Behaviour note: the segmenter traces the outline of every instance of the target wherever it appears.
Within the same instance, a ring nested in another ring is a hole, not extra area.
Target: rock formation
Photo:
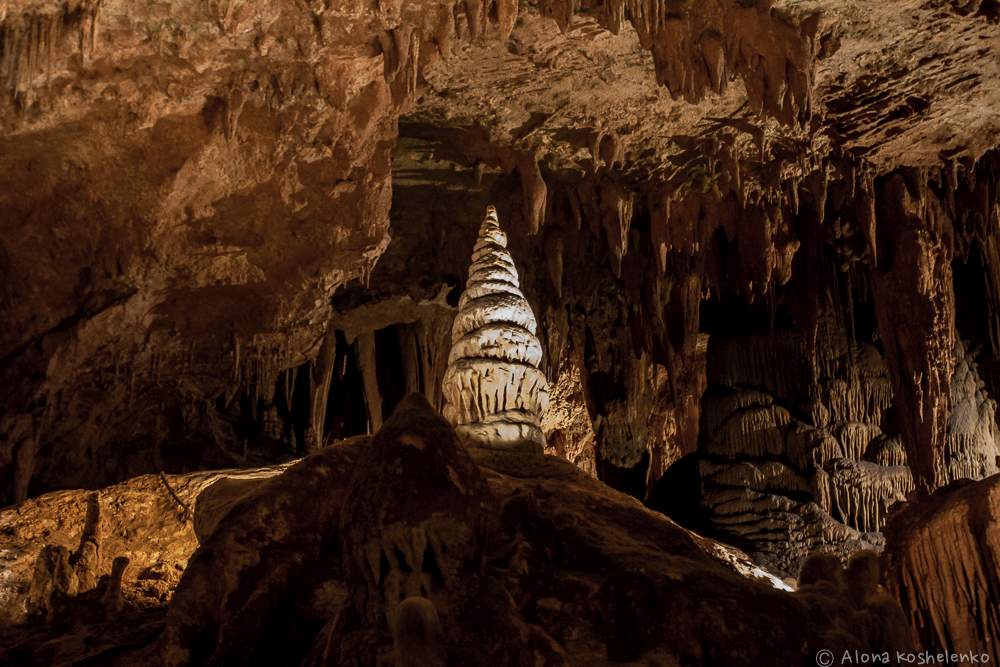
[[[893,516],[886,528],[887,549],[883,557],[884,565],[889,574],[888,587],[901,605],[921,645],[928,650],[996,655],[1000,647],[1000,528],[997,518],[1000,507],[1000,475],[978,482],[961,482],[940,490],[931,497],[904,508]]]
[[[393,415],[363,453],[342,508],[340,531],[350,605],[336,622],[334,649],[341,655],[335,664],[373,664],[397,647],[400,623],[409,623],[400,608],[407,599],[427,598],[444,622],[443,642],[452,647],[466,639],[456,632],[461,619],[485,611],[481,579],[485,555],[483,550],[497,528],[498,510],[479,469],[450,429],[420,395],[411,395],[400,403]],[[481,631],[503,633],[495,624],[486,624]],[[476,649],[474,644],[462,648],[472,654]]]
[[[114,665],[150,660],[183,665],[276,661],[305,665],[391,663],[401,645],[418,644],[444,663],[568,665],[642,661],[703,665],[799,664],[828,642],[830,627],[809,620],[836,617],[836,628],[859,650],[882,650],[894,630],[883,617],[845,607],[846,593],[789,592],[775,587],[775,580],[749,568],[746,557],[687,531],[555,457],[538,457],[528,470],[511,459],[488,458],[491,467],[476,463],[462,445],[456,432],[419,396],[406,397],[372,441],[327,447],[268,479],[256,479],[256,489],[232,502],[225,519],[192,556],[164,619],[145,628],[145,637],[97,654]],[[28,662],[46,653],[40,646],[22,646],[16,655]],[[93,618],[80,631],[96,632]]]
[[[882,548],[883,539],[880,533],[890,512],[914,491],[914,481],[893,413],[893,393],[885,361],[873,345],[850,340],[832,317],[821,325],[815,355],[800,335],[779,332],[712,340],[709,346],[708,387],[702,405],[701,448],[692,458],[701,492],[687,512],[700,515],[700,528],[742,546],[777,573],[795,574],[807,554],[817,549],[830,549],[844,558],[858,549]],[[996,472],[998,445],[994,402],[983,395],[983,381],[960,340],[952,347],[954,370],[949,381],[952,410],[942,462],[947,480],[980,479]],[[675,477],[666,477],[652,504],[665,508]]]
[[[516,266],[507,248],[507,237],[499,226],[496,209],[489,206],[473,251],[465,290],[460,297],[452,331],[452,344],[442,390],[445,399],[444,414],[461,436],[474,446],[505,449],[534,446],[540,451],[545,442],[541,427],[541,420],[548,406],[549,388],[544,372],[540,369],[542,349],[536,336],[537,325],[535,315],[521,290]]]
[[[511,637],[507,659],[651,661],[736,664],[739,632],[717,625],[709,647],[663,632],[662,618],[702,618],[674,597],[730,589],[728,574],[703,578],[701,551],[692,571],[651,551],[687,543],[687,534],[607,493],[604,484],[750,555],[744,574],[763,568],[791,581],[816,552],[847,562],[870,584],[870,550],[894,550],[891,515],[957,481],[996,475],[1000,365],[1000,15],[996,0],[383,0],[289,2],[194,0],[0,0],[0,514],[0,619],[48,618],[17,635],[17,646],[46,664],[100,659],[162,631],[166,600],[188,564],[160,648],[176,663],[217,648],[220,660],[287,661],[245,637],[284,636],[291,653],[321,663],[343,638],[389,661],[412,639],[437,660],[435,613],[445,648],[480,641],[440,600],[460,597],[451,585],[415,586],[425,564],[389,548],[387,578],[370,582],[355,551],[409,532],[400,507],[358,531],[340,525],[349,475],[410,392],[448,416],[481,464],[537,466],[571,488],[478,467],[488,496],[501,505],[499,526],[429,502],[455,525],[497,541],[478,549],[456,537],[459,554],[487,553],[486,574],[453,574],[491,601],[488,618]],[[896,645],[898,637],[870,620],[894,604],[880,588],[773,598],[779,617],[821,619],[837,645]],[[953,629],[919,635],[926,644],[958,636],[973,607],[945,612],[904,599],[906,611]],[[121,621],[92,631],[90,646],[60,620],[120,607]],[[711,609],[727,619],[753,617],[758,595],[735,583],[738,602]],[[397,497],[358,486],[350,501],[362,514]],[[463,487],[477,476],[449,446],[440,451]],[[540,456],[506,455],[511,448],[542,451],[569,460],[587,479]],[[379,445],[385,460],[411,453],[396,439]],[[413,626],[386,612],[409,598]],[[97,492],[100,522],[87,522],[88,492]],[[684,570],[704,587],[654,574]],[[491,203],[500,224],[478,225]],[[354,621],[378,619],[369,636]],[[560,515],[553,497],[578,509]]]
[[[0,532],[3,536],[2,576],[0,580],[0,627],[12,627],[27,621],[37,609],[50,609],[51,592],[57,590],[69,598],[96,586],[104,576],[115,575],[120,557],[128,560],[128,570],[122,572],[130,598],[165,603],[199,541],[195,533],[199,515],[207,510],[195,499],[207,493],[209,513],[215,485],[234,486],[248,479],[259,479],[278,474],[285,466],[250,471],[228,470],[164,476],[154,475],[141,476],[96,492],[58,491],[0,511]],[[194,523],[184,507],[198,507]],[[53,578],[47,575],[64,572]]]

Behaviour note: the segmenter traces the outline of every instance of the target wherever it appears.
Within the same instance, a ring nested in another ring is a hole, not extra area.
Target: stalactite
[[[905,449],[897,437],[888,437],[883,435],[876,438],[869,444],[864,456],[866,461],[867,460],[882,466],[893,467],[906,466],[907,462]]]
[[[277,389],[284,386],[285,373],[292,371],[297,366],[290,350],[287,337],[264,334],[259,334],[248,342],[243,342],[239,337],[234,335],[233,350],[233,366],[234,383],[249,400],[251,409],[251,419],[256,422],[258,403],[268,407],[274,404]],[[154,364],[153,374],[158,373],[159,364]]]
[[[243,93],[239,88],[234,87],[225,101],[225,107],[223,127],[223,135],[227,141],[235,141],[239,127],[239,120],[248,96]]]
[[[616,35],[619,34],[625,21],[626,3],[618,1],[612,1],[603,3],[602,12],[600,16],[601,24],[606,27],[609,31]]]
[[[634,196],[632,192],[615,182],[606,179],[601,181],[599,195],[600,199],[601,219],[611,256],[611,263],[613,271],[616,277],[621,277],[622,259],[627,251],[629,235],[632,220]]]
[[[561,31],[565,32],[568,30],[574,14],[579,6],[579,0],[545,0],[540,3],[540,8],[543,15],[554,20]]]
[[[470,39],[474,41],[478,39],[482,33],[483,28],[483,24],[485,20],[483,9],[483,0],[464,0],[465,14],[467,20]]]
[[[403,369],[403,377],[406,393],[425,393],[421,379],[422,369],[419,346],[414,324],[397,326],[397,338],[399,343]]]
[[[408,108],[416,100],[420,70],[420,37],[417,31],[410,32],[408,43],[406,50],[407,55],[406,66],[404,70],[405,78],[405,98],[405,102],[403,107]]]
[[[590,148],[594,173],[602,166],[608,169],[624,166],[625,150],[625,144],[615,131],[600,130],[594,132]]]
[[[668,229],[671,205],[671,199],[667,196],[660,197],[655,195],[653,201],[649,204],[650,216],[650,237],[652,242],[654,255],[658,269],[661,275],[665,273],[667,268],[667,257],[669,249],[669,240]]]
[[[701,53],[705,63],[711,88],[715,93],[720,94],[724,91],[727,81],[727,71],[725,50],[721,35],[713,32],[704,32],[700,38]]]
[[[290,411],[293,401],[293,395],[298,371],[298,367],[293,367],[282,372],[280,376],[280,380],[282,387],[282,396],[285,405]]]
[[[65,27],[76,27],[79,31],[77,48],[85,67],[91,63],[96,48],[98,31],[98,14],[102,0],[84,0],[80,2],[68,3],[47,14],[31,14],[26,12],[20,15],[0,16],[0,83],[9,99],[14,101],[22,109],[31,105],[35,96],[36,80],[43,75],[48,82],[56,65],[57,51]]]
[[[441,388],[448,364],[448,352],[450,340],[452,322],[450,317],[438,317],[427,320],[421,320],[416,331],[416,343],[420,356],[420,373],[423,380],[423,391],[430,404],[439,410],[443,408],[443,399]]]
[[[566,199],[569,205],[569,213],[573,228],[579,231],[582,229],[583,217],[581,209],[579,195],[574,189],[565,189]]]
[[[516,167],[520,182],[523,205],[523,214],[528,225],[529,235],[537,234],[545,221],[547,198],[547,187],[538,165],[538,156],[535,151],[517,154]]]
[[[238,384],[240,380],[241,364],[241,356],[240,337],[233,333],[232,338],[232,348],[233,362],[232,366],[233,372],[233,380]]]
[[[562,299],[563,289],[564,251],[564,243],[561,231],[555,230],[545,236],[545,251],[546,265],[551,282],[557,299]]]
[[[843,523],[862,532],[882,531],[890,506],[904,501],[913,488],[912,474],[905,466],[887,467],[866,461],[839,460],[830,472],[816,482],[826,485],[826,490],[817,491],[817,496],[824,500],[823,508]]]
[[[610,0],[603,4],[599,17],[600,24],[617,35],[627,18],[636,29],[642,47],[652,52],[658,82],[666,87],[673,97],[697,102],[708,92],[723,93],[730,79],[738,75],[742,77],[752,108],[759,113],[767,113],[786,123],[806,121],[812,109],[814,61],[821,55],[830,55],[821,49],[819,12],[780,12],[773,7],[764,12],[755,6],[727,0],[716,0],[690,6],[672,6],[664,0]],[[550,0],[543,4],[543,12],[555,17],[563,29],[569,24],[575,3],[568,0]],[[782,44],[784,48],[774,48],[773,44]]]
[[[495,209],[490,206],[473,252],[468,281],[459,303],[459,312],[452,327],[452,346],[442,388],[445,399],[444,415],[465,439],[479,446],[506,449],[524,447],[535,449],[545,446],[540,421],[548,405],[548,385],[545,376],[539,369],[542,351],[537,338],[535,317],[520,288],[516,268],[508,250],[506,236],[500,228]]]

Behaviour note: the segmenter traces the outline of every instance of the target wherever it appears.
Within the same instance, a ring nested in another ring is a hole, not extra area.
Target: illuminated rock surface
[[[452,345],[442,389],[445,400],[444,415],[470,445],[503,449],[534,446],[539,452],[545,444],[540,422],[548,407],[549,391],[547,380],[540,367],[542,349],[536,336],[537,326],[535,315],[520,289],[520,283],[516,267],[507,247],[507,238],[500,227],[495,207],[490,206],[479,232],[478,239],[474,247],[465,290],[460,297],[452,331]]]

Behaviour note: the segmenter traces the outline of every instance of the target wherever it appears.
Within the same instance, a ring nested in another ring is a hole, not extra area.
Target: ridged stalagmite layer
[[[536,337],[536,320],[531,308],[520,289],[516,267],[507,248],[507,237],[500,228],[495,208],[489,206],[473,252],[466,289],[459,300],[459,310],[452,329],[452,347],[443,383],[444,415],[467,441],[478,446],[503,449],[545,446],[540,424],[541,417],[548,405],[548,385],[545,375],[539,368],[542,355],[541,345]]]

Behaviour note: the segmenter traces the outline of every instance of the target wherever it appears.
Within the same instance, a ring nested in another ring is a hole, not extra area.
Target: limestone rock
[[[442,391],[446,401],[444,413],[470,445],[497,448],[527,448],[539,451],[546,444],[540,422],[548,407],[549,391],[547,379],[540,369],[542,350],[535,335],[537,324],[531,307],[520,290],[517,271],[507,247],[507,239],[499,224],[495,207],[490,206],[481,226],[469,269],[467,286],[459,301],[459,310],[452,329],[452,345]]]
[[[906,616],[921,644],[929,651],[983,652],[993,655],[1000,649],[1000,557],[1000,475],[976,482],[958,482],[902,509],[892,516],[886,528],[886,551],[882,558],[888,574],[888,587],[902,606]]]
[[[456,630],[482,602],[484,548],[497,529],[498,509],[479,469],[457,438],[454,430],[416,393],[404,399],[362,454],[341,511],[340,533],[343,546],[344,575],[349,583],[353,616],[358,620],[371,661],[392,650],[394,630],[401,621],[400,606],[406,599],[423,598],[429,600],[442,620],[447,643],[453,644],[464,639]],[[357,655],[363,648],[346,639],[341,650],[341,663],[366,661]],[[339,632],[350,633],[350,629],[338,628]]]

